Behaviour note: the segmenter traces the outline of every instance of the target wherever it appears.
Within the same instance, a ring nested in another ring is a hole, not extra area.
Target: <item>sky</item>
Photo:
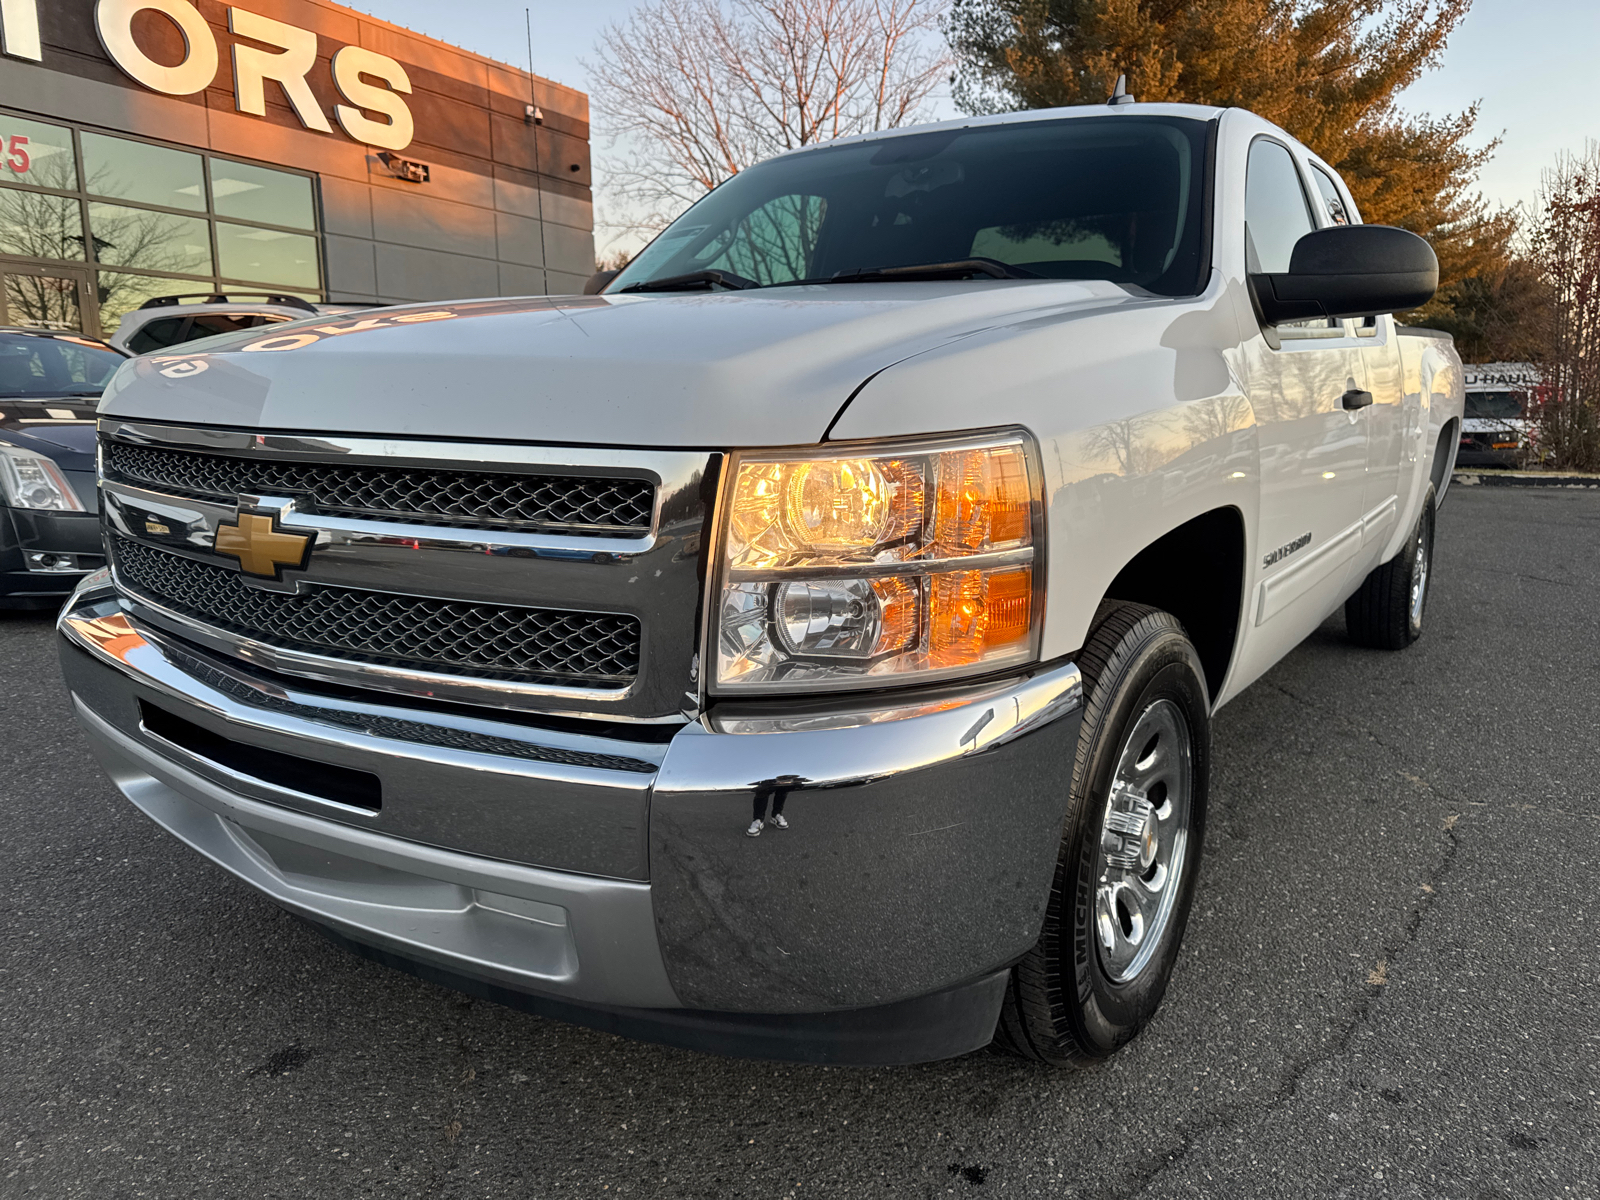
[[[1472,11],[1453,36],[1440,68],[1425,76],[1405,94],[1402,104],[1412,112],[1444,115],[1481,101],[1478,145],[1500,136],[1504,142],[1481,176],[1482,191],[1491,202],[1508,206],[1533,200],[1542,172],[1562,150],[1580,149],[1588,138],[1600,139],[1600,0],[1474,0]],[[353,8],[502,61],[527,67],[526,0],[342,0]],[[623,20],[639,0],[582,0],[578,3],[538,0],[531,6],[534,73],[588,91],[588,74],[580,60],[591,57],[600,30],[609,22]],[[938,116],[959,115],[943,96]],[[597,150],[603,147],[603,129],[596,129]]]

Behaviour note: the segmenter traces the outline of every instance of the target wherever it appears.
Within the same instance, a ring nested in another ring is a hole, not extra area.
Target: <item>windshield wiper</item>
[[[717,285],[733,290],[742,290],[758,286],[755,282],[725,271],[712,269],[698,271],[632,284],[621,289],[619,294],[628,293],[666,291],[685,291],[703,287],[708,288]]]
[[[969,278],[980,274],[999,279],[1035,279],[1041,277],[1032,272],[985,257],[976,257],[939,263],[873,268],[860,268],[837,273],[828,281],[836,283],[871,282],[906,280],[953,280]]]

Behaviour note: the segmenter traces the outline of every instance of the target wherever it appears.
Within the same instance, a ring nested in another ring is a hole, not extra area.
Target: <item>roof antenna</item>
[[[1127,93],[1126,85],[1128,76],[1124,73],[1119,75],[1112,94],[1106,102],[1108,106],[1115,107],[1135,103],[1135,98]]]
[[[549,276],[545,266],[548,262],[543,207],[543,188],[537,187],[539,166],[539,145],[538,132],[544,121],[544,115],[537,103],[531,28],[531,8],[525,6],[525,21],[529,66],[529,102],[525,107],[525,121],[530,125],[532,136],[533,166],[535,175],[539,232],[541,251],[541,271],[544,282],[545,294],[549,294]]]
[[[525,16],[530,82],[530,100],[525,106],[525,124],[543,125],[544,115],[537,104],[532,80],[533,72],[533,54],[531,32],[531,9],[525,7]],[[534,139],[537,147],[537,134],[535,130]]]

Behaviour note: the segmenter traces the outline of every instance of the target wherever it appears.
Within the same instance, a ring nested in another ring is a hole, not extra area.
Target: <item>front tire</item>
[[[1085,707],[1056,872],[1039,941],[1013,969],[996,1036],[996,1046],[1026,1058],[1058,1067],[1094,1065],[1131,1040],[1155,1012],[1168,986],[1196,885],[1204,827],[1210,747],[1209,699],[1199,658],[1180,623],[1169,614],[1148,607],[1111,601],[1104,606],[1077,662],[1084,675]]]
[[[1436,501],[1434,488],[1430,485],[1423,499],[1422,511],[1408,541],[1392,559],[1374,569],[1345,603],[1347,633],[1356,644],[1376,649],[1401,650],[1413,644],[1421,635],[1432,574]]]

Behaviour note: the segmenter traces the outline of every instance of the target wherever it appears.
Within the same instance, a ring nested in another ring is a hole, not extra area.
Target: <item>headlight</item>
[[[1036,657],[1040,611],[1041,482],[1030,438],[1018,431],[993,435],[866,446],[834,451],[748,451],[732,455],[721,523],[720,559],[713,611],[717,691],[768,692],[886,686],[996,669]]]
[[[53,459],[7,445],[0,445],[0,490],[12,507],[24,509],[82,512],[87,511]]]

